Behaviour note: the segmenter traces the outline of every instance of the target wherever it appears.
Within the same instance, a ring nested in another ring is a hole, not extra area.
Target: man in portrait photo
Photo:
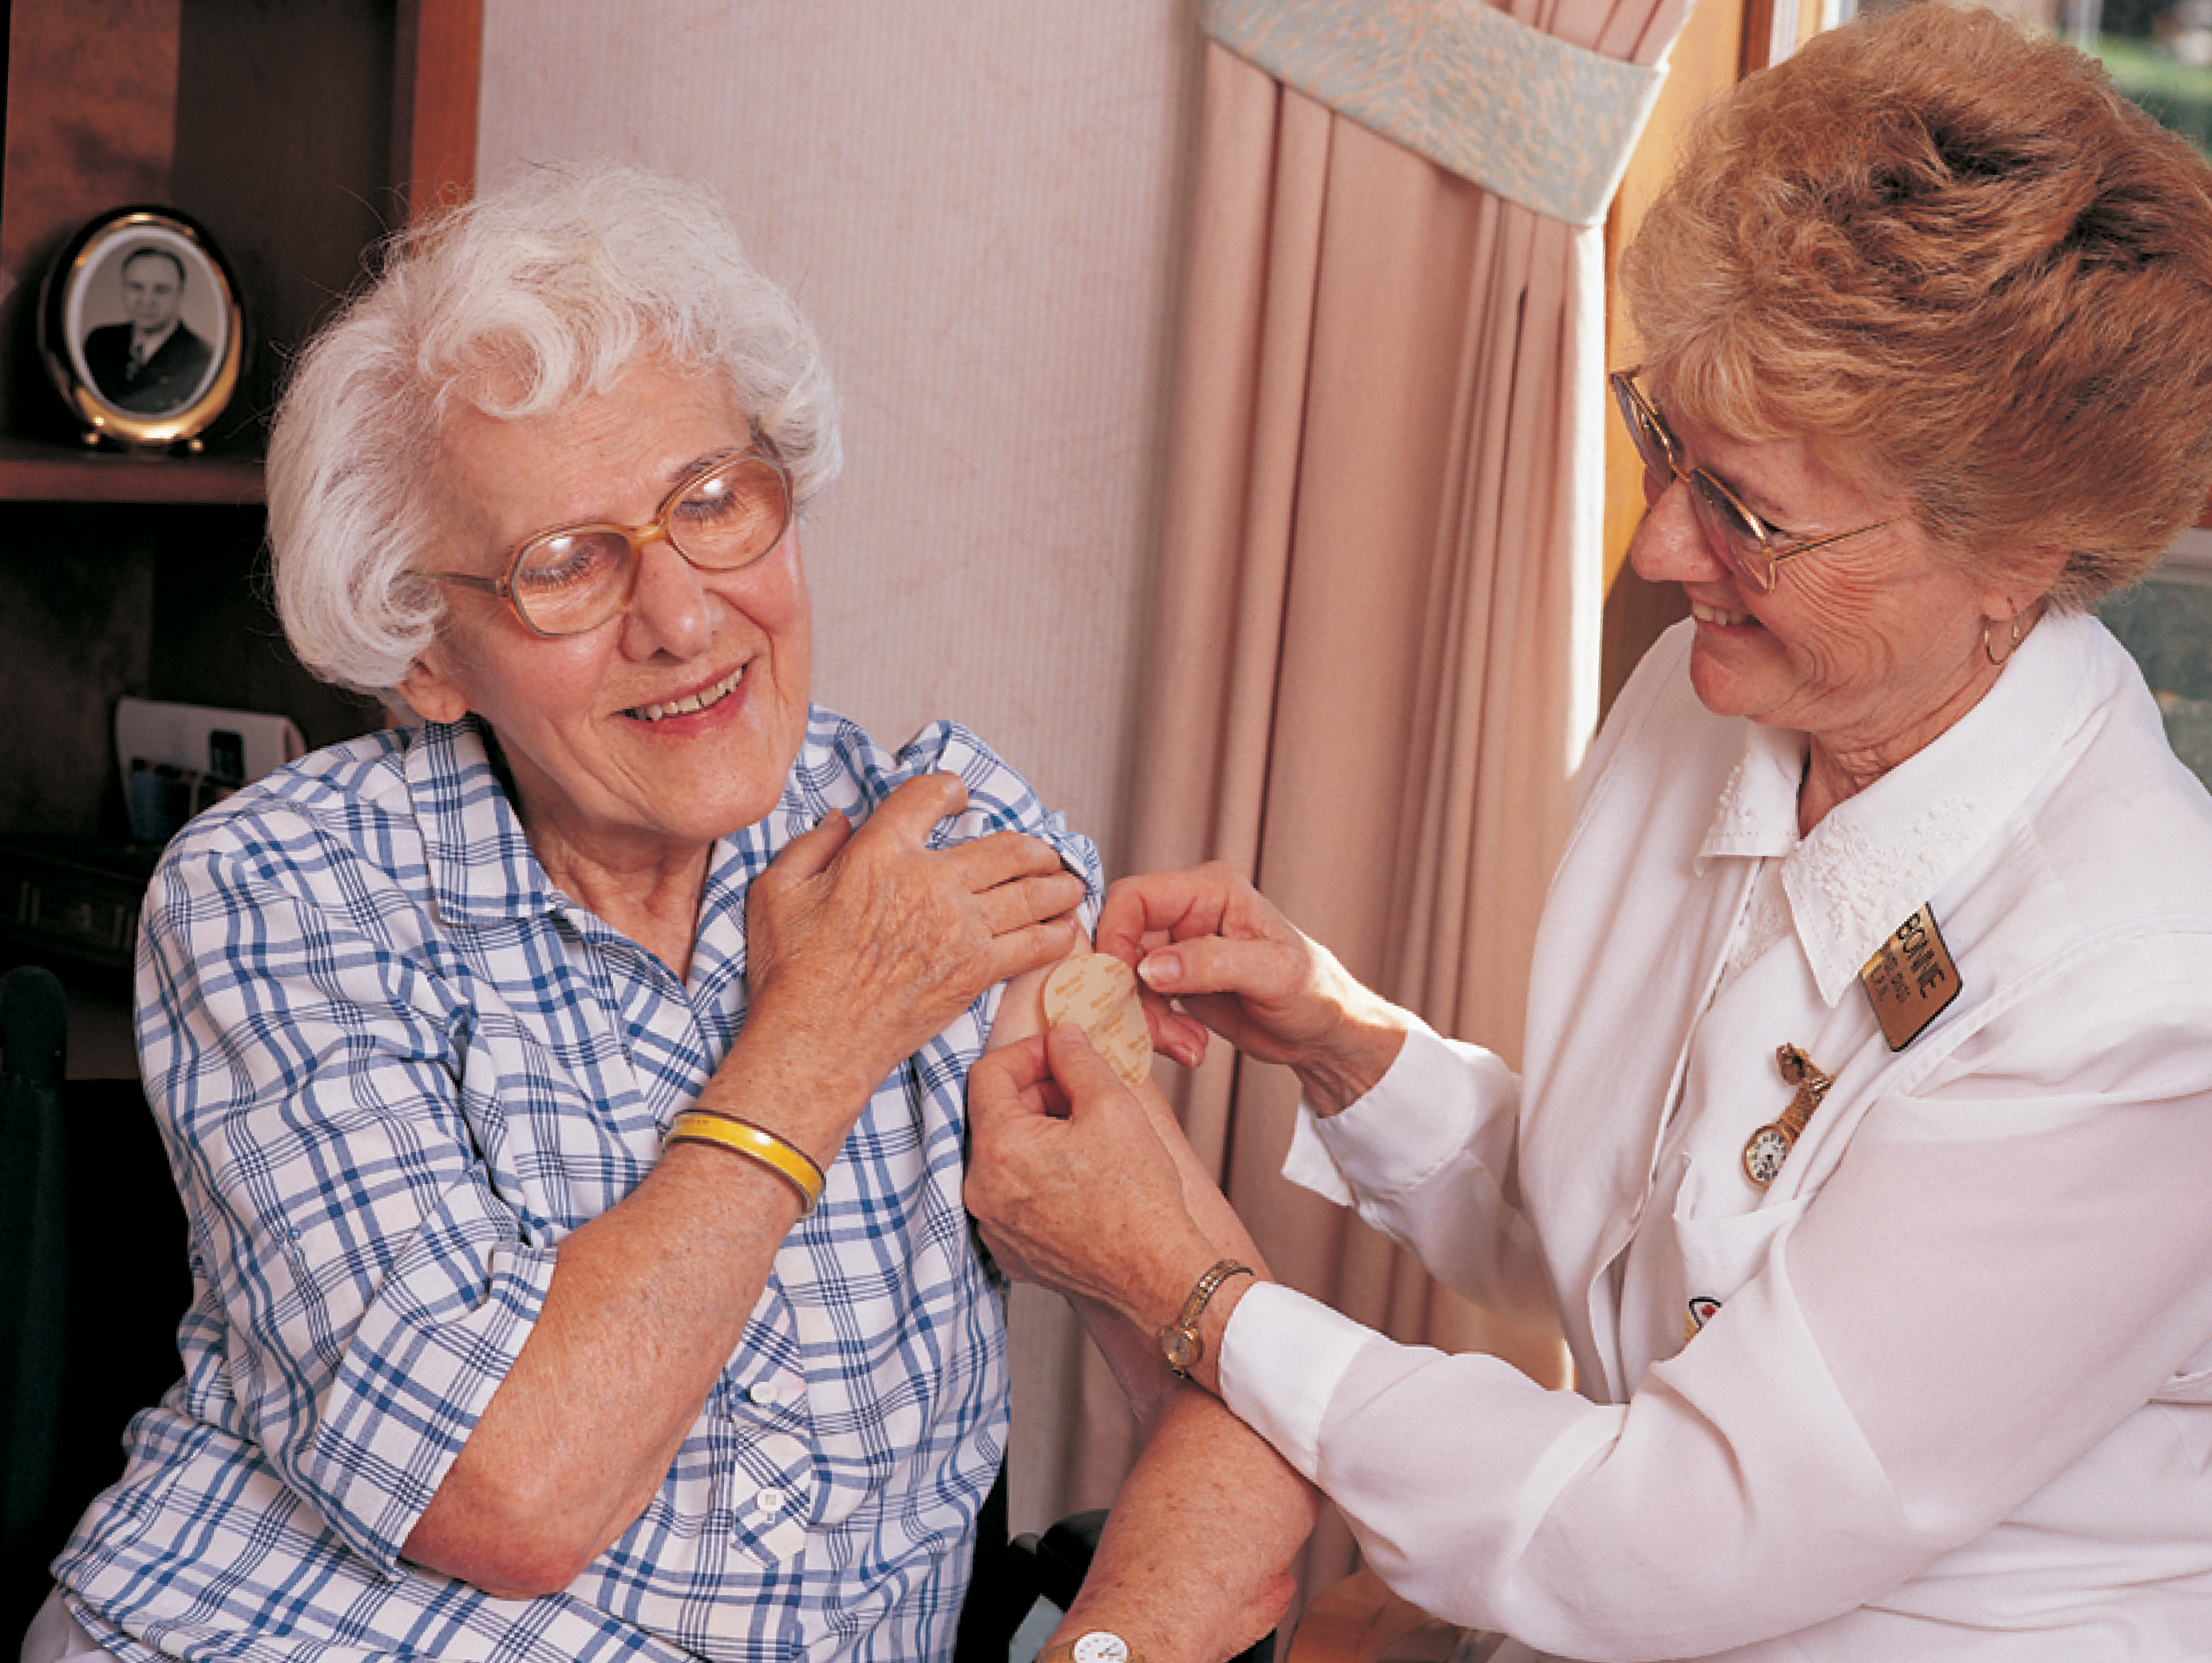
[[[181,320],[187,271],[180,257],[166,249],[149,244],[124,256],[120,275],[128,322],[102,326],[89,332],[82,344],[86,365],[101,397],[119,409],[137,413],[162,413],[185,407],[202,384],[212,360],[212,348]]]

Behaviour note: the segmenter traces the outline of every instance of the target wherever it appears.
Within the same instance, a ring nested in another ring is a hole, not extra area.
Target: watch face
[[[1743,1155],[1745,1170],[1751,1181],[1764,1189],[1780,1173],[1793,1142],[1778,1125],[1769,1124],[1757,1130],[1745,1146]]]
[[[1178,1370],[1187,1370],[1199,1361],[1202,1348],[1197,1335],[1190,1329],[1171,1326],[1161,1333],[1163,1349],[1170,1367]]]
[[[1074,1641],[1071,1654],[1073,1663],[1130,1663],[1132,1654],[1127,1644],[1117,1636],[1107,1631],[1091,1631]]]

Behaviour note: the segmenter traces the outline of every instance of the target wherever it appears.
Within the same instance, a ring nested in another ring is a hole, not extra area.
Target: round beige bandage
[[[1049,1026],[1072,1021],[1084,1029],[1096,1049],[1133,1087],[1149,1076],[1152,1048],[1133,971],[1111,954],[1092,953],[1069,958],[1051,972],[1043,989],[1043,1009]]]

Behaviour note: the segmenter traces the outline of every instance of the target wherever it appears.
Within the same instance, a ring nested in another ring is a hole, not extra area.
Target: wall
[[[939,715],[973,726],[1109,850],[1119,844],[1141,603],[1155,539],[1165,346],[1176,261],[1176,188],[1192,121],[1198,37],[1178,0],[1082,8],[990,0],[941,9],[817,0],[794,6],[655,0],[589,9],[547,0],[488,0],[478,179],[492,186],[522,161],[607,154],[709,180],[724,192],[762,265],[793,290],[820,332],[844,393],[848,468],[811,523],[805,550],[818,611],[816,695],[895,744]]]
[[[792,289],[821,334],[844,393],[847,472],[811,521],[805,548],[817,604],[816,695],[895,746],[927,719],[949,716],[978,730],[1116,860],[1141,659],[1140,619],[1156,544],[1168,347],[1179,260],[1179,187],[1194,131],[1200,45],[1188,0],[1128,0],[1107,7],[977,0],[954,8],[816,0],[784,7],[720,0],[633,0],[591,9],[547,0],[486,0],[478,180],[489,186],[525,161],[610,155],[711,181],[724,192],[761,265]],[[1033,1410],[1064,1392],[1076,1341],[1063,1305],[1025,1288],[1016,1294],[1012,1516],[1018,1530],[1107,1497],[1066,1494]]]

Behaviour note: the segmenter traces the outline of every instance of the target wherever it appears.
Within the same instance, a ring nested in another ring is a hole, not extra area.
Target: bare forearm
[[[1297,1060],[1295,1069],[1304,1093],[1317,1112],[1326,1117],[1340,1112],[1375,1087],[1398,1057],[1412,1022],[1407,1013],[1359,988],[1360,998],[1352,1001],[1327,1045],[1318,1045]]]
[[[673,1145],[635,1191],[563,1241],[545,1301],[532,1333],[409,1540],[408,1557],[497,1593],[530,1594],[562,1587],[638,1516],[659,1487],[743,1333],[800,1205],[793,1190],[767,1168],[720,1148]],[[783,1080],[767,1034],[748,1053],[734,1055],[700,1100],[732,1109],[757,1102],[754,1115],[826,1166],[866,1093]]]
[[[409,1539],[406,1556],[495,1592],[526,1597],[563,1587],[637,1516],[657,1489],[743,1331],[784,1234],[798,1215],[797,1198],[763,1172],[757,1179],[718,1151],[677,1147],[631,1197],[563,1243],[544,1304],[532,1334]]]
[[[1103,1538],[1075,1605],[1058,1630],[1063,1638],[1102,1627],[1127,1637],[1149,1663],[1219,1663],[1249,1647],[1278,1624],[1295,1591],[1294,1562],[1319,1513],[1318,1494],[1217,1399],[1191,1387],[1180,1387],[1165,1405],[1157,1428],[1114,1502]]]
[[[1093,1343],[1103,1356],[1138,1424],[1148,1436],[1158,1425],[1176,1383],[1162,1365],[1162,1354],[1157,1337],[1097,1302],[1073,1297],[1069,1301]]]

